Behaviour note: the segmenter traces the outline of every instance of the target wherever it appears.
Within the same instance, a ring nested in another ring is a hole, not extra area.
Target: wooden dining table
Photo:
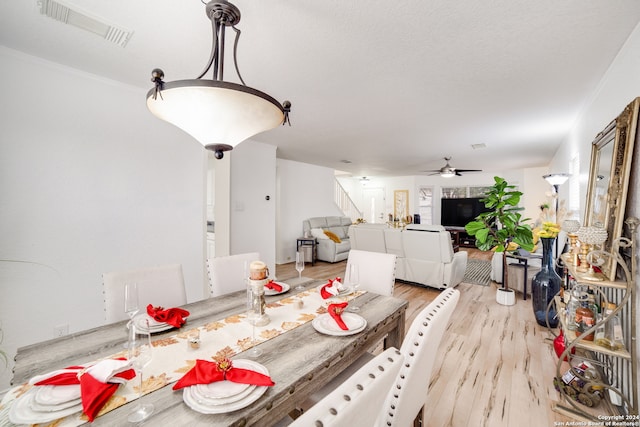
[[[150,425],[265,426],[272,425],[300,406],[306,399],[382,340],[385,347],[400,348],[405,332],[405,314],[408,302],[398,298],[367,292],[355,298],[354,303],[360,307],[358,314],[366,319],[368,325],[362,332],[347,336],[331,336],[318,333],[309,322],[258,345],[263,354],[252,359],[265,366],[275,383],[256,401],[244,408],[221,414],[202,414],[191,409],[183,402],[182,391],[173,391],[171,386],[166,386],[141,397],[141,403],[154,403],[155,411],[146,423]],[[126,338],[126,321],[102,326],[17,349],[12,385],[23,384],[35,375],[109,356],[120,351]],[[242,291],[184,305],[190,313],[188,327],[198,327],[212,321],[243,312],[246,308],[246,292]],[[127,418],[136,400],[97,417],[92,425],[101,426],[128,425]],[[286,282],[292,284],[289,293],[296,294],[294,286],[301,284],[308,289],[320,286],[327,281],[296,278]],[[154,340],[176,333],[172,330],[152,335]],[[283,296],[266,296],[267,304]],[[248,358],[242,352],[233,358]]]

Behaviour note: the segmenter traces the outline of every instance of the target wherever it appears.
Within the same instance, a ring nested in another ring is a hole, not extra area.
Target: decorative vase
[[[558,324],[558,317],[555,304],[552,304],[549,308],[547,319],[547,307],[554,297],[559,291],[562,279],[555,271],[553,259],[553,244],[556,238],[541,238],[543,249],[543,254],[541,270],[532,278],[532,304],[535,317],[538,324],[546,327],[548,322],[548,327],[555,328]]]

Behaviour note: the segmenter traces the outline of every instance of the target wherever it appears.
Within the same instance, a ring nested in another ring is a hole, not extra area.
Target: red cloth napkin
[[[197,384],[208,384],[213,382],[226,380],[237,383],[248,384],[262,386],[271,386],[276,385],[269,376],[247,369],[233,367],[231,360],[227,359],[221,362],[210,362],[205,360],[197,359],[196,365],[183,376],[173,387],[174,390]]]
[[[336,287],[340,285],[341,283],[341,278],[339,277],[334,278],[336,279],[329,279],[329,282],[321,287],[320,293],[323,299],[326,299],[335,296],[335,294],[330,293],[326,288],[334,286],[334,281]]]
[[[150,303],[147,307],[147,314],[157,321],[166,323],[178,328],[180,328],[187,321],[184,319],[190,315],[189,311],[179,308],[173,308],[165,309],[161,306],[155,307]]]
[[[90,422],[93,422],[95,418],[102,408],[116,391],[120,384],[117,382],[101,382],[88,373],[82,371],[86,368],[82,366],[74,366],[66,368],[74,372],[67,372],[58,374],[33,384],[37,386],[46,385],[75,385],[80,384],[83,411],[88,417]],[[128,369],[112,376],[130,380],[136,376],[134,369]]]
[[[270,280],[265,286],[265,288],[267,288],[273,290],[277,292],[281,292],[283,288],[282,287],[282,286]]]
[[[328,312],[331,317],[335,320],[339,327],[343,330],[347,330],[349,329],[343,320],[342,321],[341,314],[348,305],[347,301],[342,303],[330,304],[328,307]]]

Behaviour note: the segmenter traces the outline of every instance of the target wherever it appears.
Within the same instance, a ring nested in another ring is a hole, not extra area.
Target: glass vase
[[[556,272],[554,267],[553,250],[553,244],[556,238],[541,238],[543,249],[543,254],[541,270],[532,278],[532,306],[537,323],[542,326],[556,328],[558,324],[558,317],[555,304],[550,305],[547,316],[547,307],[554,297],[559,291],[562,279]]]

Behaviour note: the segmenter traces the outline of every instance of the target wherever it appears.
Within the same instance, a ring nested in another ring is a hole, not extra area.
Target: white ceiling
[[[291,127],[285,126],[259,135],[252,139],[278,146],[278,157],[340,169],[358,176],[412,175],[444,165],[443,157],[452,156],[452,167],[490,170],[546,166],[582,108],[588,101],[614,58],[640,19],[640,3],[636,0],[429,0],[388,1],[304,0],[236,0],[243,17],[237,27],[242,30],[238,50],[239,67],[246,84],[281,100],[292,101]],[[1,0],[0,5],[0,44],[8,47],[141,88],[141,103],[145,102],[146,90],[151,88],[150,71],[158,66],[165,71],[165,81],[194,78],[201,73],[210,54],[211,25],[200,0],[60,0],[70,6],[135,32],[124,49],[93,34],[40,15],[36,0]],[[231,59],[227,57],[225,79],[237,82]],[[473,150],[472,144],[486,144],[486,149]]]

